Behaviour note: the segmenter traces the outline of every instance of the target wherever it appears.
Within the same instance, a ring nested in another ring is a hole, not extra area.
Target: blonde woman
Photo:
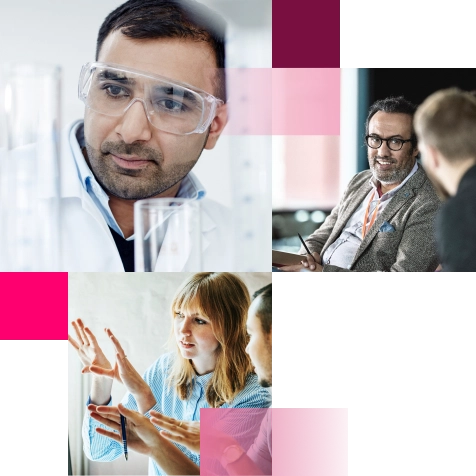
[[[173,325],[171,338],[175,352],[163,355],[141,377],[133,367],[117,339],[110,330],[106,330],[116,350],[116,364],[113,368],[99,347],[93,333],[79,320],[72,323],[78,340],[69,337],[69,341],[75,347],[84,366],[83,371],[94,373],[89,403],[93,406],[111,404],[110,390],[114,379],[123,382],[128,391],[122,401],[126,408],[138,411],[148,417],[150,409],[178,420],[196,421],[200,420],[200,408],[252,408],[269,407],[271,403],[270,393],[259,385],[246,352],[246,321],[250,298],[248,290],[241,279],[231,273],[200,273],[194,275],[179,288],[172,302]],[[86,414],[83,426],[84,450],[89,459],[100,461],[112,461],[123,454],[122,444],[107,437],[106,428]],[[149,474],[170,474],[170,469],[160,467],[154,460],[149,459]],[[180,450],[188,456],[193,463],[199,465],[199,455],[179,445]]]

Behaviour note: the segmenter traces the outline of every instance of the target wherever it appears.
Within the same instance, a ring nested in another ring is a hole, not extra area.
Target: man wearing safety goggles
[[[74,230],[63,239],[66,247],[66,270],[71,271],[134,271],[134,226],[133,213],[135,201],[146,198],[175,197],[201,200],[203,266],[214,271],[231,270],[230,257],[216,254],[217,247],[224,250],[229,239],[229,214],[224,207],[206,198],[204,188],[191,171],[204,149],[213,149],[227,121],[224,67],[224,20],[206,7],[192,0],[130,0],[119,7],[106,18],[99,31],[95,62],[83,65],[77,93],[86,106],[84,121],[77,121],[69,131],[69,148],[66,186],[77,188],[78,175],[82,187],[75,195],[81,199],[70,204],[64,215],[67,230]],[[86,247],[86,253],[77,252]]]

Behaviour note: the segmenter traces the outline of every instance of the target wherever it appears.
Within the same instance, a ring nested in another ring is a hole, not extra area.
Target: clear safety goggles
[[[180,135],[205,132],[210,125],[215,115],[217,108],[222,105],[223,101],[206,92],[182,83],[160,76],[142,72],[113,64],[97,63],[87,63],[82,68],[79,81],[78,92],[79,97],[87,107],[99,113],[110,116],[123,116],[136,101],[142,102],[148,119],[153,126],[162,131]]]

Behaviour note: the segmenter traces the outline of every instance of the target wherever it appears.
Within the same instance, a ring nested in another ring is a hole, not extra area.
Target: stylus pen
[[[299,238],[305,249],[307,253],[307,254],[311,255],[311,256],[316,263],[318,263],[317,262],[314,257],[311,253],[305,242],[300,234],[298,233]]]
[[[128,459],[127,439],[126,434],[126,419],[122,414],[120,415],[121,423],[122,438],[124,451],[125,460],[127,461]]]

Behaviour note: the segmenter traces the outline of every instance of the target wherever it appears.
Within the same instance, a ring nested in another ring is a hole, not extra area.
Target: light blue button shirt
[[[179,420],[200,421],[200,408],[210,408],[206,398],[206,386],[212,377],[213,373],[195,377],[190,397],[186,400],[181,400],[174,389],[170,387],[167,381],[172,360],[172,354],[164,354],[145,372],[143,378],[151,389],[157,403],[150,409]],[[120,457],[123,453],[122,444],[100,435],[94,430],[98,427],[106,427],[90,417],[87,411],[83,423],[83,444],[85,453],[88,458],[95,461],[112,461]],[[256,374],[250,374],[247,379],[245,388],[239,392],[230,404],[224,404],[219,408],[268,408],[271,404],[271,396],[268,390],[260,386]],[[138,411],[137,402],[131,394],[127,393],[122,400],[122,404],[128,408]],[[196,464],[200,465],[200,456],[181,445],[175,445]],[[149,475],[163,475],[166,473],[150,458],[149,463]],[[150,417],[149,412],[145,412],[145,416]]]
[[[80,120],[71,130],[72,141],[76,138],[79,145],[79,149],[73,148],[73,154],[77,169],[79,178],[83,187],[92,199],[106,221],[109,227],[124,238],[124,236],[109,206],[109,197],[95,178],[84,157],[81,151],[85,146],[84,129],[84,123]],[[203,186],[191,171],[182,181],[176,197],[200,200],[207,194]],[[129,241],[134,239],[134,234],[126,239]]]

